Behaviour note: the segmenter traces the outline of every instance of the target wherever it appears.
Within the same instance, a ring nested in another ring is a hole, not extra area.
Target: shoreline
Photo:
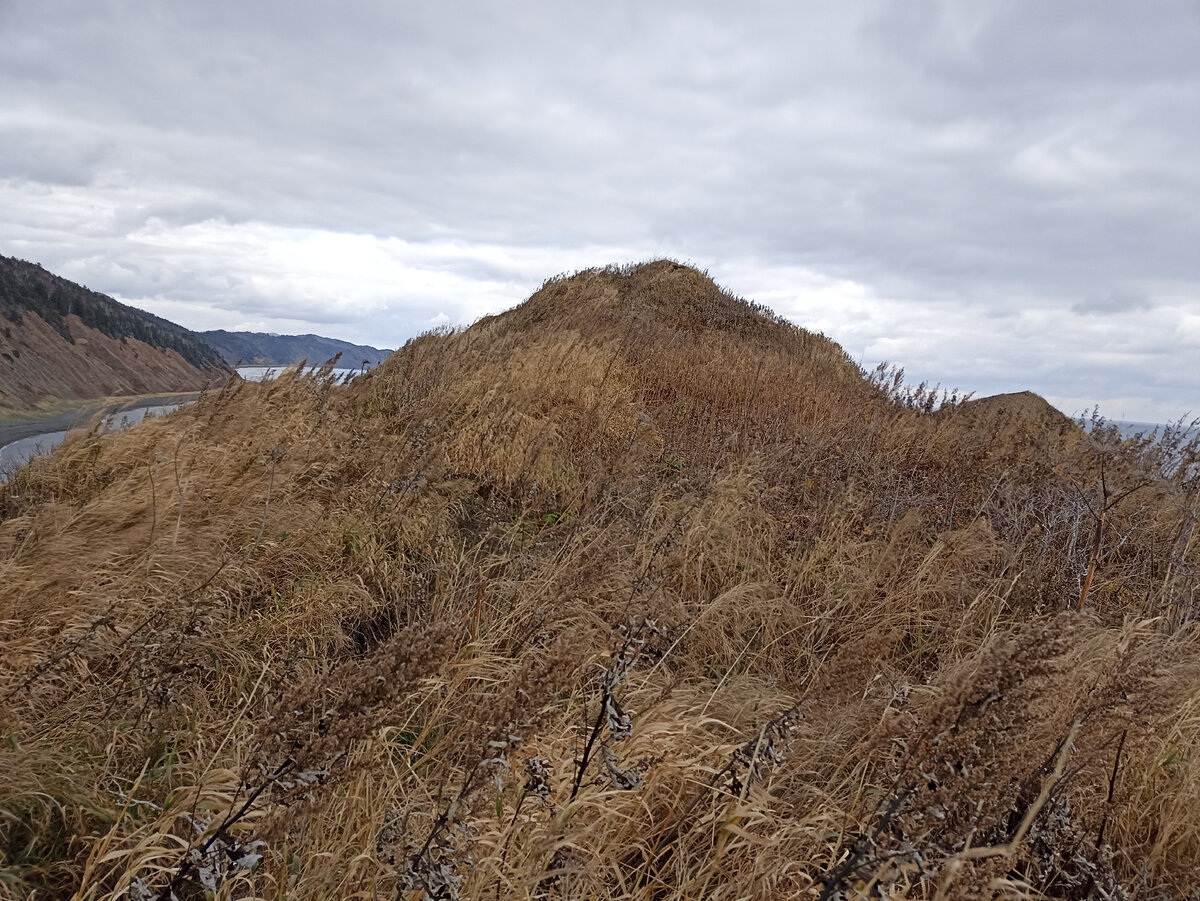
[[[0,449],[15,442],[43,434],[65,431],[84,426],[95,416],[175,403],[182,403],[199,397],[200,391],[133,396],[125,398],[110,398],[87,402],[82,406],[45,417],[34,419],[19,418],[0,421]]]

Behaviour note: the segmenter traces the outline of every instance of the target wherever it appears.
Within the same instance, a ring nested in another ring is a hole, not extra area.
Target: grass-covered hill
[[[230,371],[218,353],[191,332],[175,324],[56,276],[34,263],[0,256],[0,412],[24,411],[58,400],[74,400],[116,395],[192,390],[225,379]]]
[[[1194,445],[1124,441],[1107,428],[1047,442],[1020,416],[928,411],[897,381],[868,380],[835,344],[729,295],[693,269],[659,262],[551,280],[522,306],[457,333],[418,337],[351,386],[291,375],[269,385],[236,381],[198,404],[121,434],[76,437],[0,490],[0,893],[14,897],[511,899],[1186,898],[1200,882],[1200,658],[1195,626],[1200,498]]]
[[[222,330],[199,332],[200,337],[219,352],[224,360],[231,365],[241,363],[245,365],[285,366],[306,362],[313,363],[328,360],[340,354],[339,366],[357,368],[361,365],[373,366],[383,361],[392,351],[310,334],[300,335],[281,335],[253,332],[233,332]]]

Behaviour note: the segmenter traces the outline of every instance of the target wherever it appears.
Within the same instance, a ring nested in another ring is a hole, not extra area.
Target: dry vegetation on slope
[[[1013,413],[920,412],[899,384],[869,383],[836,345],[728,296],[694,270],[662,262],[551,280],[523,306],[459,333],[421,336],[346,389],[319,377],[232,384],[195,406],[121,434],[72,440],[0,490],[0,854],[0,893],[75,898],[513,898],[1179,898],[1200,881],[1200,677],[1196,630],[1197,494],[1194,447],[1121,442],[1111,431],[1046,436]]]

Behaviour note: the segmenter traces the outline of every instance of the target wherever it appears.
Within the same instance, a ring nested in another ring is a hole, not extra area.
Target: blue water
[[[63,431],[55,431],[32,436],[0,447],[0,482],[7,482],[8,474],[38,456],[48,453],[64,441],[67,433]],[[180,405],[160,405],[141,408],[109,414],[101,426],[101,431],[118,431],[141,422],[146,417],[161,416],[176,409]],[[287,367],[260,367],[237,367],[237,373],[248,381],[269,381],[279,376]],[[357,369],[335,369],[331,371],[337,384],[344,384],[362,372]],[[305,373],[312,373],[321,367],[309,367]]]
[[[0,482],[7,481],[9,473],[24,465],[34,458],[51,451],[65,440],[67,431],[55,431],[32,436],[0,447]],[[101,424],[100,432],[120,431],[141,422],[148,417],[152,418],[164,415],[179,408],[179,404],[151,406],[116,412],[107,415]]]
[[[13,442],[0,448],[0,482],[7,482],[8,474],[38,456],[48,453],[64,441],[67,434],[64,430],[40,434]],[[116,412],[107,416],[100,431],[118,431],[141,422],[146,417],[161,416],[176,409],[180,405],[161,405]],[[287,367],[237,367],[238,375],[249,381],[269,381],[278,377]],[[344,384],[362,372],[357,369],[335,369],[331,371],[337,384]],[[305,373],[312,373],[321,367],[309,367]]]
[[[1151,434],[1156,437],[1162,435],[1167,426],[1161,423],[1112,420],[1111,424],[1117,427],[1122,437],[1128,438],[1138,434]],[[1192,433],[1200,432],[1200,426],[1187,430]]]
[[[0,448],[0,481],[6,481],[9,472],[23,465],[33,458],[51,451],[65,440],[66,431],[57,431],[34,436],[13,442]]]
[[[288,367],[272,366],[243,366],[236,369],[237,373],[245,380],[258,382],[271,380],[276,378]],[[345,369],[340,368],[331,370],[336,384],[344,384],[360,373],[359,369]],[[306,369],[306,374],[311,374],[321,367],[313,366]]]

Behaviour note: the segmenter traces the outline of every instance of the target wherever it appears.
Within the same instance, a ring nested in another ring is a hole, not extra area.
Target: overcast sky
[[[886,358],[913,376],[985,394],[1032,388],[1070,414],[1098,403],[1110,418],[1161,420],[1200,410],[1200,4],[1194,0],[880,0],[876,2],[397,2],[224,2],[0,0],[0,249],[189,327],[316,333],[388,347],[436,324],[465,322],[520,302],[551,275],[592,266],[670,256],[708,270],[722,285],[836,339],[867,368]]]

